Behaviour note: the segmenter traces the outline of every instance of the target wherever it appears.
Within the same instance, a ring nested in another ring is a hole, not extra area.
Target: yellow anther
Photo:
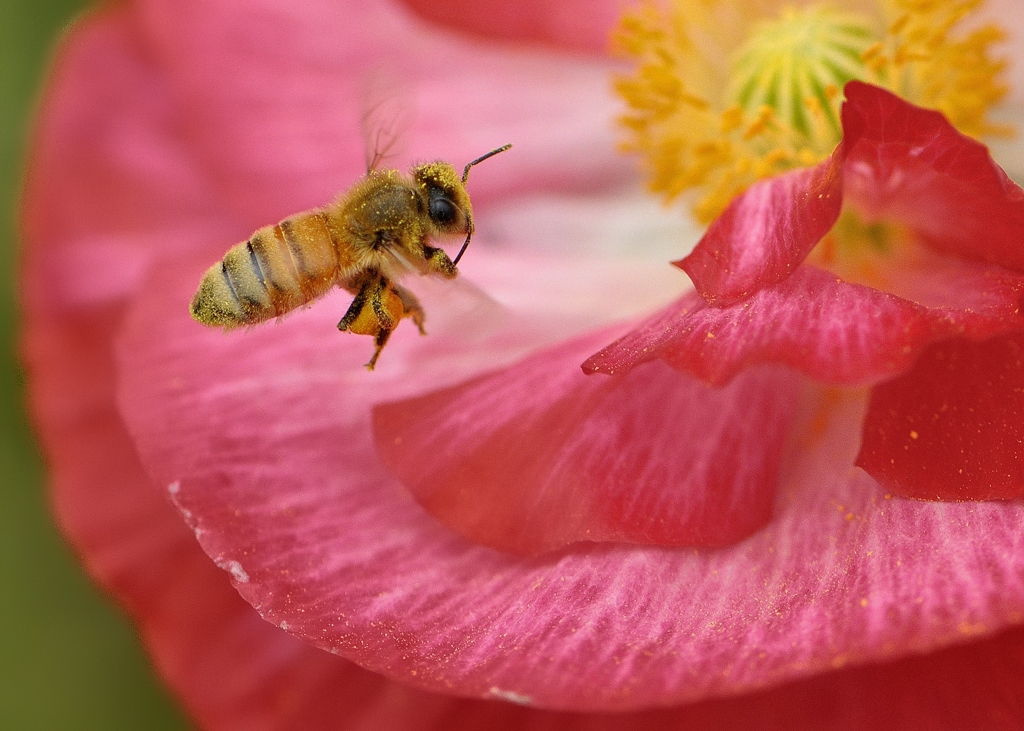
[[[767,105],[763,105],[759,108],[756,120],[747,128],[743,135],[743,140],[749,140],[767,131],[774,120],[774,110]]]
[[[820,156],[814,151],[808,148],[802,148],[797,155],[797,160],[800,167],[808,167],[815,164],[820,161]]]
[[[867,62],[867,68],[876,73],[882,71],[889,63],[888,57],[884,55],[877,55]]]
[[[698,96],[681,91],[680,98],[682,102],[701,110],[708,109],[710,106],[706,100]]]
[[[889,27],[889,35],[899,35],[911,20],[911,15],[904,13]]]
[[[867,62],[874,58],[881,53],[884,47],[883,42],[879,41],[873,44],[863,51],[860,55],[861,61]]]
[[[823,114],[823,110],[821,102],[819,98],[814,96],[806,96],[803,100],[804,105],[811,111],[817,115]]]
[[[721,115],[721,133],[726,134],[739,128],[743,121],[743,110],[738,106],[735,105],[723,111]]]
[[[929,60],[930,54],[922,52],[909,50],[906,46],[899,46],[896,50],[894,56],[894,63],[898,66],[903,66],[910,62],[923,61]]]
[[[702,156],[721,155],[727,150],[728,146],[723,140],[707,140],[695,146],[694,149],[695,154]]]
[[[749,141],[762,134],[767,130],[768,124],[762,120],[757,120],[747,128],[742,137],[743,141]]]

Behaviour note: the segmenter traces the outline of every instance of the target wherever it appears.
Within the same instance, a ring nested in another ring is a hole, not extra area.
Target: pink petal
[[[1024,290],[1024,277],[994,267],[969,264],[936,256],[920,258],[912,267],[894,267],[887,284],[912,300],[846,281],[806,264],[784,282],[763,288],[743,302],[724,308],[708,307],[695,293],[687,294],[584,362],[587,373],[620,373],[648,361],[660,359],[713,385],[727,382],[745,368],[761,363],[784,363],[821,381],[840,384],[865,384],[907,370],[924,347],[936,339],[955,335],[978,339],[1024,327],[1018,303]]]
[[[1014,333],[976,344],[957,339],[937,343],[926,350],[912,370],[903,376],[874,387],[864,427],[864,440],[856,462],[896,495],[936,500],[985,500],[1024,497],[1024,336]]]
[[[737,197],[711,225],[691,254],[675,263],[690,276],[696,289],[709,305],[724,307],[743,299],[759,289],[786,280],[838,219],[843,200],[842,168],[847,148],[856,138],[855,132],[848,131],[845,140],[828,159],[813,167],[794,171],[759,182]]]
[[[1024,191],[1007,177],[981,144],[957,132],[940,113],[916,107],[885,90],[858,82],[850,82],[845,90],[844,129],[855,118],[864,131],[849,153],[844,172],[844,194],[859,211],[872,218],[890,218],[906,223],[936,249],[955,255],[989,262],[1020,271],[1024,269],[1024,247],[1021,240],[1024,229]]]
[[[405,4],[423,17],[451,28],[495,39],[548,44],[567,49],[601,53],[607,51],[611,32],[618,20],[625,4],[622,0],[601,0],[597,2],[574,2],[567,0],[521,0],[515,3],[473,0],[403,0]]]
[[[713,389],[655,362],[621,377],[588,378],[579,371],[578,362],[609,336],[603,330],[559,345],[511,366],[460,385],[406,401],[378,406],[374,412],[374,434],[383,463],[435,518],[472,541],[521,555],[535,555],[581,541],[620,541],[645,544],[714,546],[735,543],[764,525],[769,519],[783,451],[796,403],[799,380],[783,370],[752,370],[723,389]]]
[[[43,191],[42,195],[26,195],[20,222],[26,239],[47,241],[51,258],[34,262],[47,286],[25,296],[38,298],[37,307],[52,308],[67,303],[97,302],[123,295],[137,286],[155,246],[150,232],[161,227],[187,227],[187,222],[210,216],[212,192],[202,170],[183,142],[177,112],[168,99],[170,90],[155,68],[136,59],[143,53],[136,38],[124,29],[130,13],[121,10],[114,17],[76,32],[64,48],[50,80],[49,95],[42,101],[41,115],[45,123],[37,125],[27,180],[28,192]],[[191,243],[189,235],[182,235],[183,244]],[[51,266],[51,260],[68,266]]]
[[[364,140],[359,126],[368,88],[379,78],[399,80],[390,86],[413,120],[388,165],[403,168],[416,161],[445,158],[458,166],[508,141],[516,145],[512,151],[474,170],[469,186],[476,204],[518,192],[593,188],[630,181],[633,167],[615,149],[614,117],[618,108],[606,81],[615,64],[597,57],[553,56],[550,52],[508,45],[484,44],[417,21],[395,2],[304,0],[300,9],[290,0],[252,0],[240,16],[236,0],[150,0],[137,6],[136,22],[148,51],[157,59],[185,119],[185,131],[216,186],[222,209],[240,218],[239,238],[261,225],[330,200],[364,172]]]
[[[210,557],[231,572],[236,588],[265,618],[306,641],[419,688],[478,697],[526,698],[539,707],[595,711],[626,710],[746,692],[825,671],[837,665],[885,660],[942,647],[1015,624],[1024,611],[1024,554],[1018,548],[1024,505],[895,502],[862,471],[850,469],[858,447],[864,404],[846,399],[801,417],[809,424],[783,472],[772,522],[739,544],[710,551],[631,546],[587,545],[533,559],[516,558],[469,542],[433,520],[386,471],[373,450],[371,410],[376,403],[415,394],[447,367],[459,368],[461,357],[421,362],[396,349],[389,374],[348,371],[345,338],[322,336],[312,310],[278,326],[222,337],[191,324],[183,306],[202,263],[163,265],[141,293],[118,346],[121,407],[143,460],[159,484],[176,484],[175,499]]]

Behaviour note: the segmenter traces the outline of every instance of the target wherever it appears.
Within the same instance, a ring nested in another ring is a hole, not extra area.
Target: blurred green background
[[[66,730],[183,729],[190,727],[154,677],[130,625],[113,604],[90,584],[50,520],[41,461],[25,419],[21,377],[16,358],[17,308],[15,283],[17,258],[15,213],[27,132],[52,49],[75,14],[89,4],[83,0],[0,0],[0,196],[3,200],[0,239],[2,369],[0,373],[0,591],[0,728],[4,731]]]

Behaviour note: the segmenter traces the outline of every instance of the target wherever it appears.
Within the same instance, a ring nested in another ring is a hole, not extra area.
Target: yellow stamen
[[[721,119],[721,131],[723,135],[727,134],[740,127],[743,120],[743,110],[738,106],[732,106],[722,112]]]
[[[905,12],[889,27],[889,35],[896,35],[900,34],[911,20],[911,16]]]
[[[884,86],[917,104],[941,110],[962,132],[976,136],[1004,132],[989,120],[989,110],[1007,91],[1000,79],[1006,64],[991,52],[1004,35],[998,26],[973,24],[971,30],[961,30],[983,0],[845,0],[849,13],[799,0],[794,0],[771,18],[764,14],[781,5],[767,0],[667,0],[658,6],[651,1],[624,16],[616,36],[619,48],[638,62],[635,74],[616,80],[616,88],[629,107],[622,121],[630,136],[624,148],[642,155],[651,189],[669,200],[697,188],[692,208],[700,221],[711,221],[732,199],[757,179],[821,161],[840,139],[839,111],[842,85],[854,77]]]
[[[884,44],[880,41],[877,41],[862,52],[860,55],[861,61],[868,62],[880,54],[884,48]]]

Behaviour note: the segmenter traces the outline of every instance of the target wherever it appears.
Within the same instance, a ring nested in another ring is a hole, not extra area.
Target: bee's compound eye
[[[429,207],[430,218],[440,225],[450,225],[457,219],[457,211],[453,203],[446,198],[440,197],[434,197],[430,200]]]

